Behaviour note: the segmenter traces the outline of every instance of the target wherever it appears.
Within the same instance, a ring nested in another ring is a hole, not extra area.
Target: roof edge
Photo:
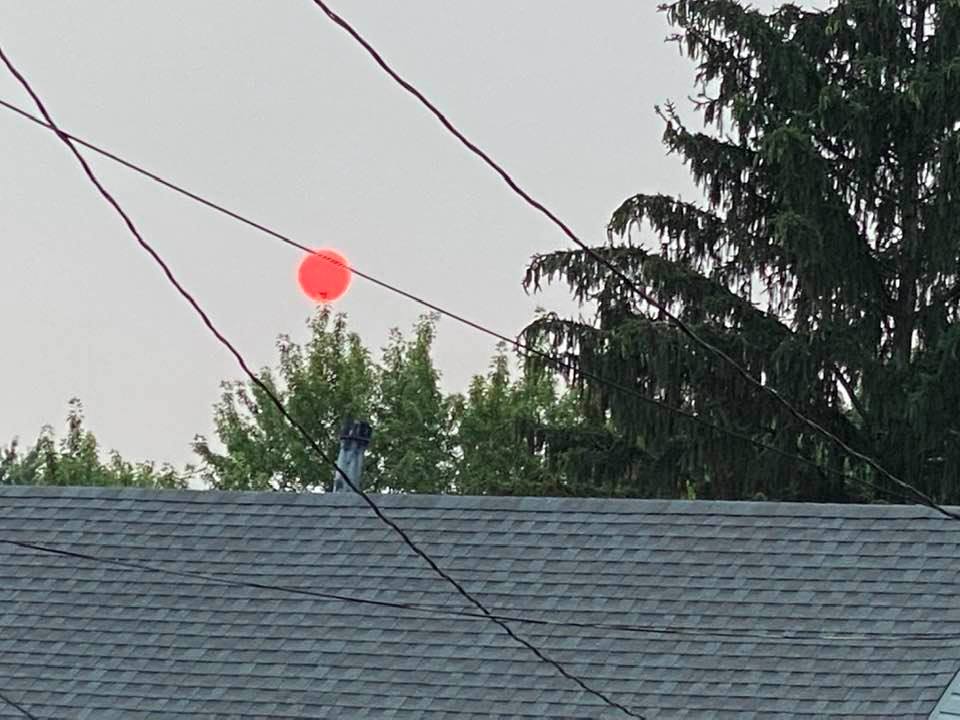
[[[700,516],[710,514],[733,516],[766,516],[773,517],[794,516],[904,518],[914,519],[939,516],[933,509],[918,505],[814,503],[763,501],[695,500],[612,498],[596,498],[395,494],[371,494],[376,503],[386,508],[420,508],[507,509],[517,511],[550,513],[574,507],[579,511],[611,514],[662,513]],[[299,505],[308,504],[342,506],[363,502],[353,493],[302,493],[266,491],[184,490],[160,490],[137,488],[74,486],[0,486],[0,501],[5,498],[53,498],[113,501],[149,500],[153,502],[200,504],[269,505]]]

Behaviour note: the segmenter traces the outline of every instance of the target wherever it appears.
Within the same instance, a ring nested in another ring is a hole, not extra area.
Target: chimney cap
[[[348,418],[345,422],[340,438],[342,440],[352,440],[361,442],[368,444],[372,436],[372,428],[368,422],[361,420],[355,420]]]

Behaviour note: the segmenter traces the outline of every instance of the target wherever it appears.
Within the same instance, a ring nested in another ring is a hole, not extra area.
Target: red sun
[[[335,251],[328,249],[321,249],[310,255],[306,256],[299,266],[298,279],[302,291],[315,302],[328,302],[338,299],[345,293],[349,286],[351,278],[351,272],[345,258]]]

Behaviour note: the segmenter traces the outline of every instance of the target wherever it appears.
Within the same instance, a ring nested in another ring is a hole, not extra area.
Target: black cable
[[[936,633],[830,632],[801,630],[761,631],[739,628],[699,625],[695,626],[612,623],[535,618],[521,613],[529,611],[511,609],[492,614],[502,621],[539,626],[586,629],[655,635],[691,636],[696,638],[719,637],[733,640],[758,639],[773,642],[821,641],[826,642],[862,642],[949,641],[960,640],[960,633]],[[480,613],[455,609],[441,605],[381,600],[274,584],[232,579],[210,574],[169,568],[144,562],[104,557],[74,550],[70,550],[0,537],[0,542],[37,552],[129,569],[160,573],[227,586],[263,590],[309,597],[330,601],[350,603],[425,614],[434,617],[460,618],[487,621],[490,617]]]
[[[40,720],[37,716],[33,714],[20,704],[13,700],[2,692],[0,692],[0,700],[20,712],[23,716],[32,720]]]
[[[643,716],[588,685],[585,681],[569,672],[563,665],[545,655],[539,648],[517,634],[504,622],[494,617],[486,607],[434,561],[432,557],[419,547],[400,526],[386,515],[366,492],[361,489],[320,446],[301,424],[293,417],[267,385],[250,369],[242,355],[214,325],[207,314],[189,292],[180,284],[167,264],[151,245],[143,238],[131,219],[111,194],[100,182],[88,163],[69,137],[60,132],[44,104],[30,84],[11,62],[0,47],[0,58],[30,96],[46,121],[79,162],[84,172],[103,198],[120,216],[143,250],[149,254],[165,274],[168,280],[199,316],[210,332],[233,356],[250,381],[262,390],[288,422],[327,464],[335,468],[349,488],[362,498],[380,520],[394,530],[408,547],[425,561],[436,574],[445,580],[461,595],[503,630],[511,639],[525,647],[543,662],[552,666],[557,672],[606,704],[621,711],[629,716],[645,720]]]
[[[555,368],[567,371],[631,396],[643,403],[689,420],[711,430],[743,441],[759,449],[769,451],[787,459],[794,460],[823,472],[863,485],[892,498],[914,504],[915,499],[891,491],[870,481],[833,468],[827,467],[816,461],[782,449],[739,431],[722,427],[696,414],[646,396],[633,388],[597,375],[559,357],[487,327],[405,290],[359,270],[355,266],[344,264],[325,256],[319,256],[328,262],[345,267],[352,273],[388,291],[406,298],[458,323],[513,346],[520,352],[539,357]],[[305,253],[314,254],[313,250],[282,233],[195,193],[100,146],[60,129],[59,133],[77,143],[179,194],[255,229]],[[0,98],[1,106],[48,130],[58,131],[42,119]]]
[[[397,73],[365,38],[322,0],[312,0],[332,22],[348,33],[396,83],[413,96],[435,116],[437,120],[469,150],[500,176],[513,192],[546,217],[580,248],[609,270],[640,298],[659,311],[693,342],[726,362],[750,384],[768,393],[797,419],[839,447],[850,456],[858,459],[929,507],[954,520],[960,520],[960,514],[948,510],[919,489],[894,475],[869,456],[856,450],[815,421],[805,415],[775,389],[756,379],[727,353],[702,338],[685,322],[635,282],[614,264],[586,244],[555,214],[525,191],[508,173],[483,150],[467,138],[423,93]]]

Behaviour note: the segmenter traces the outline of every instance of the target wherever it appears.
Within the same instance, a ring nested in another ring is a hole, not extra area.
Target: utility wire
[[[33,714],[20,704],[13,700],[2,692],[0,692],[0,700],[18,711],[25,717],[31,720],[40,720],[37,716]]]
[[[493,617],[506,622],[558,628],[575,628],[650,635],[685,636],[701,639],[720,637],[736,641],[747,639],[758,639],[774,643],[794,643],[798,641],[840,642],[960,641],[960,633],[834,632],[800,630],[760,631],[743,628],[700,625],[692,626],[595,622],[531,617],[528,613],[532,611],[512,608],[492,613]],[[434,617],[460,618],[486,621],[491,617],[481,613],[456,609],[441,605],[382,600],[254,581],[236,580],[217,575],[169,568],[160,565],[99,555],[0,537],[1,542],[32,551],[100,564],[200,580],[211,584],[268,591],[310,597],[328,601],[350,603],[425,614]]]
[[[668,307],[638,285],[619,268],[580,239],[571,228],[549,209],[523,189],[507,172],[482,149],[470,140],[418,89],[390,66],[376,49],[343,18],[335,12],[322,0],[312,0],[332,22],[341,28],[367,52],[381,69],[432,113],[436,119],[468,149],[499,175],[512,191],[547,218],[571,240],[595,260],[607,268],[634,293],[669,319],[681,332],[697,345],[726,362],[748,383],[768,393],[795,418],[840,448],[846,453],[866,464],[900,488],[912,495],[925,505],[954,520],[960,520],[960,515],[943,507],[921,490],[894,475],[869,456],[854,449],[840,438],[803,413],[775,389],[755,378],[727,353],[701,337],[682,319],[670,311]]]
[[[560,357],[497,331],[360,270],[329,257],[319,255],[327,262],[344,267],[352,273],[381,288],[410,300],[456,322],[510,345],[522,353],[538,357],[557,369],[564,370],[631,396],[643,403],[686,419],[718,433],[741,440],[755,447],[864,486],[895,499],[911,503],[916,503],[915,498],[889,490],[870,481],[821,464],[817,461],[764,442],[746,433],[718,425],[697,414],[646,396],[634,388],[598,375]],[[315,253],[311,248],[278,231],[200,195],[102,147],[59,128],[55,128],[40,118],[0,98],[1,106],[44,128],[57,133],[177,193],[308,254]]]
[[[252,371],[239,351],[216,327],[207,314],[190,293],[179,282],[168,265],[156,251],[142,236],[129,216],[112,195],[101,183],[86,160],[69,137],[61,133],[42,101],[29,83],[0,48],[0,58],[30,96],[46,121],[79,162],[84,172],[103,198],[119,215],[144,251],[148,253],[163,271],[168,280],[199,316],[210,332],[233,356],[250,381],[262,390],[288,422],[326,463],[334,467],[349,488],[362,498],[381,522],[393,529],[410,549],[424,560],[437,575],[446,581],[462,596],[499,627],[516,642],[525,647],[543,662],[550,665],[560,674],[609,706],[619,710],[628,716],[645,720],[643,716],[589,685],[527,640],[516,634],[508,624],[494,617],[484,604],[470,593],[455,579],[438,565],[435,560],[416,544],[404,530],[384,513],[372,498],[357,485],[330,456],[326,454],[319,444],[309,433],[287,410],[281,401],[263,381]]]

